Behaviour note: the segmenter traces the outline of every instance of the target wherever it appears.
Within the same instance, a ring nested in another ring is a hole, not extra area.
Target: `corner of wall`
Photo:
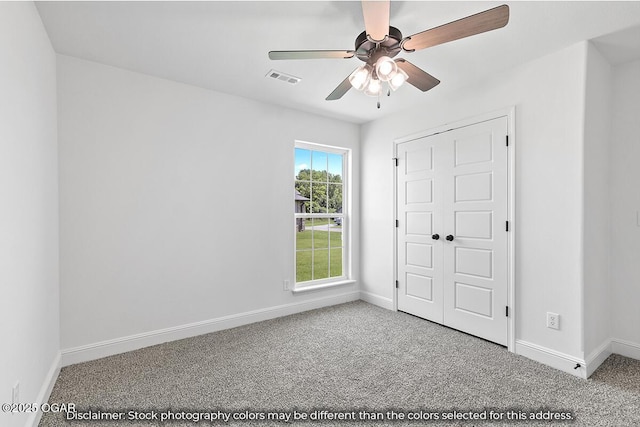
[[[393,299],[381,296],[364,290],[360,290],[360,299],[371,304],[390,310],[394,310]]]
[[[48,401],[54,386],[61,370],[61,352],[58,352],[51,365],[36,398],[35,402],[39,408]],[[39,423],[43,413],[40,409],[36,412],[32,412],[27,420],[26,427],[37,427]]]
[[[609,182],[611,119],[611,67],[592,42],[585,42],[586,51],[584,80],[583,133],[583,156],[582,160],[583,172],[582,246],[583,321],[583,351],[588,359],[599,360],[599,356],[591,357],[595,354],[604,354],[603,349],[608,347],[611,337],[610,249],[611,245],[610,220],[610,186]]]

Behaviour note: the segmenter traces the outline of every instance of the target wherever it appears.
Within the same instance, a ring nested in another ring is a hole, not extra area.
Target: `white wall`
[[[55,55],[33,3],[11,2],[0,2],[0,201],[0,347],[0,403],[11,403],[12,387],[19,381],[21,402],[34,402],[47,397],[47,389],[51,379],[56,376],[59,362],[58,215],[57,145],[56,124],[56,80]],[[25,426],[28,414],[12,414],[0,412],[0,426]]]
[[[579,359],[583,357],[581,300],[582,286],[582,161],[586,43],[581,43],[534,61],[474,86],[456,90],[447,89],[446,75],[438,87],[425,94],[422,106],[364,125],[361,132],[362,165],[361,188],[361,210],[366,213],[361,220],[361,274],[363,291],[391,300],[393,296],[393,211],[393,170],[391,163],[394,139],[448,123],[515,105],[516,195],[515,231],[516,235],[516,306],[514,312],[517,324],[516,338],[521,343],[528,343]],[[546,311],[561,314],[561,327],[559,331],[546,328]]]
[[[354,273],[358,277],[358,189],[359,126],[303,113],[64,56],[58,56],[60,173],[61,257],[61,323],[63,356],[67,350],[155,331],[349,293],[357,299],[357,284],[295,295],[283,291],[283,279],[293,280],[293,159],[294,139],[353,148],[354,170]]]
[[[614,67],[613,75],[612,126],[611,148],[611,274],[612,296],[612,326],[614,342],[614,350],[640,359],[640,310],[637,305],[640,300],[640,228],[638,214],[640,210],[640,192],[638,188],[640,178],[640,59]]]
[[[596,48],[589,42],[587,52],[585,92],[584,157],[584,217],[583,221],[584,271],[583,275],[584,287],[584,351],[587,358],[601,354],[601,358],[608,356],[608,352],[602,352],[602,348],[607,348],[611,335],[611,309],[610,300],[611,290],[609,274],[610,222],[610,196],[611,186],[609,181],[611,134],[611,83],[612,75],[611,66]]]

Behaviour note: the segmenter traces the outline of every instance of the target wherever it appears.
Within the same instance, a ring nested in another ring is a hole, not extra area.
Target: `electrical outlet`
[[[286,291],[290,290],[290,281],[288,280],[284,280],[283,283],[283,290]]]
[[[559,327],[560,315],[556,313],[548,312],[547,313],[547,327],[553,329],[559,330],[560,328]]]
[[[19,399],[20,399],[19,395],[20,389],[20,383],[18,382],[16,382],[12,389],[12,404],[16,404],[19,403]]]

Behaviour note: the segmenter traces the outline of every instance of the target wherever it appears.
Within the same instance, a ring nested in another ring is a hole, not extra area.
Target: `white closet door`
[[[443,200],[444,234],[452,236],[453,240],[444,240],[444,324],[503,345],[507,344],[507,319],[505,311],[507,305],[508,235],[506,230],[507,212],[507,151],[506,144],[507,118],[501,118],[466,127],[442,134],[446,139],[446,158],[443,163],[444,182],[443,187],[444,195]]]
[[[439,323],[443,322],[443,290],[442,251],[438,244],[440,240],[434,240],[432,236],[442,229],[442,216],[441,183],[437,180],[435,166],[437,160],[432,138],[424,138],[398,145],[397,186],[398,231],[397,235],[398,265],[398,309]]]
[[[507,150],[506,146],[507,118],[498,118],[405,143],[398,145],[397,200],[399,226],[397,231],[398,255],[398,309],[458,329],[503,345],[507,343],[507,277],[508,271],[506,222],[507,218]],[[438,234],[438,241],[431,237]]]

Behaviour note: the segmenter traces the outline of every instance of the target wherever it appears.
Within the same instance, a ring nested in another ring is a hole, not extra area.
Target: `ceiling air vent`
[[[301,81],[301,78],[297,77],[278,71],[271,69],[266,75],[266,77],[268,77],[285,82],[295,85]]]

